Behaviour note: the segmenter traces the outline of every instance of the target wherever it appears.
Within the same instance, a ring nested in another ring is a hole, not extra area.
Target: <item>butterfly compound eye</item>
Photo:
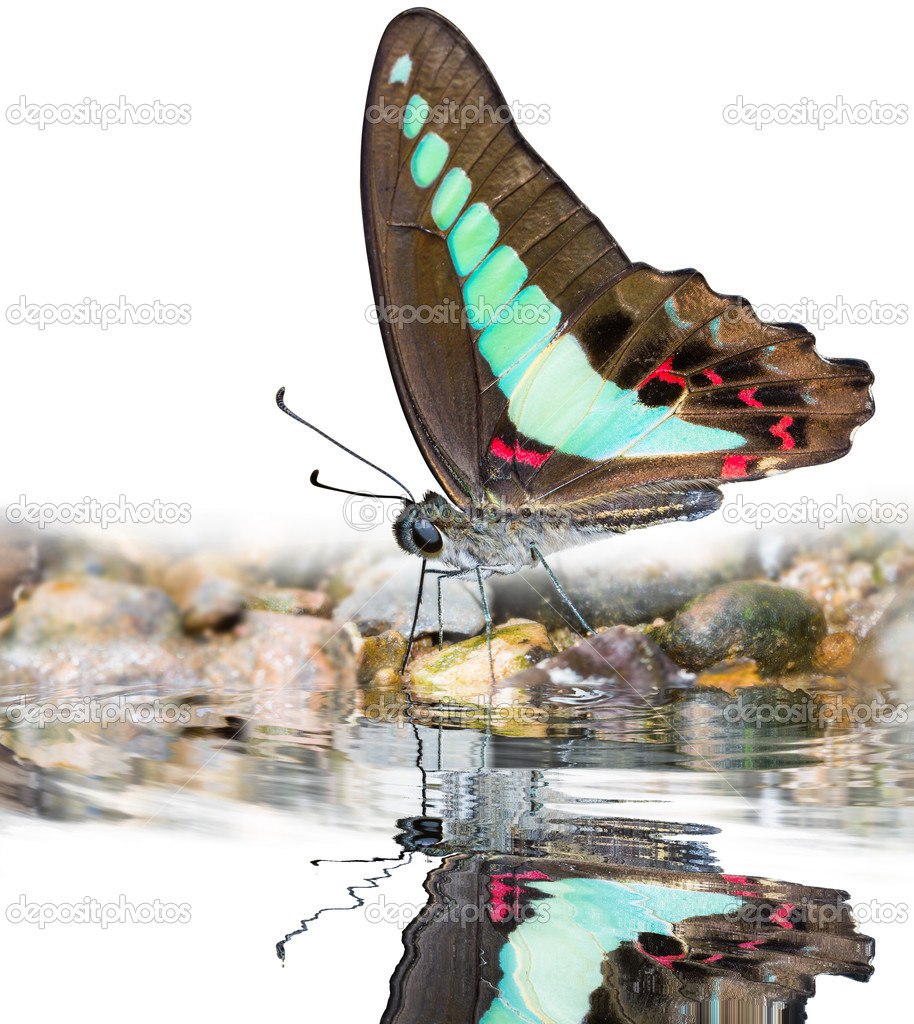
[[[419,518],[412,525],[412,540],[418,550],[425,555],[436,555],[442,550],[443,544],[440,532],[426,519]]]

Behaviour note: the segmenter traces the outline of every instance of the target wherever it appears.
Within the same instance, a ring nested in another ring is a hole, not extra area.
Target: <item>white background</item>
[[[190,103],[191,123],[177,126],[26,126],[0,119],[6,187],[0,302],[5,373],[0,378],[0,425],[5,439],[0,501],[72,502],[83,499],[190,502],[191,526],[169,528],[171,539],[223,532],[307,541],[342,532],[341,498],[311,490],[306,477],[318,465],[329,483],[384,490],[383,479],[280,415],[272,403],[276,388],[285,384],[290,405],[403,479],[415,493],[434,484],[400,412],[376,327],[365,319],[372,297],[363,241],[359,195],[360,127],[369,71],[383,27],[397,9],[380,4],[166,3],[153,4],[52,3],[8,6],[0,46],[0,103],[113,101]],[[509,101],[549,105],[549,121],[525,129],[532,143],[604,221],[630,257],[664,269],[697,266],[719,292],[743,294],[758,305],[850,302],[912,305],[905,243],[912,233],[909,195],[912,125],[730,126],[721,113],[740,94],[751,103],[908,102],[908,24],[900,6],[878,2],[856,7],[798,3],[500,4],[469,2],[442,8],[481,50]],[[877,418],[859,431],[852,455],[837,463],[727,490],[755,501],[900,499],[908,494],[909,325],[844,324],[815,329],[823,355],[866,357],[876,372]],[[23,294],[33,303],[112,302],[191,304],[193,320],[186,326],[11,326],[1,314]],[[721,526],[716,516],[707,524],[688,524],[689,538]]]
[[[373,474],[278,414],[271,396],[285,384],[290,405],[420,490],[433,483],[400,414],[377,329],[364,316],[372,301],[358,197],[361,114],[375,47],[395,7],[372,3],[54,3],[6,5],[0,37],[0,104],[83,100],[190,103],[193,120],[186,126],[33,127],[0,121],[5,202],[2,230],[0,424],[4,441],[0,499],[65,502],[83,499],[190,502],[194,512],[186,537],[226,533],[308,541],[346,532],[335,496],[310,491],[306,475],[318,465],[328,481],[360,488],[382,486]],[[901,4],[560,3],[468,1],[439,8],[462,28],[488,61],[508,100],[550,105],[550,120],[525,132],[539,152],[599,214],[629,256],[668,270],[695,265],[718,292],[743,294],[758,304],[817,302],[912,304],[908,258],[912,126],[728,126],[721,111],[739,95],[754,103],[818,101],[909,103],[910,22]],[[278,971],[266,943],[308,909],[312,896],[297,889],[306,858],[331,851],[295,849],[286,875],[262,849],[245,869],[246,848],[173,837],[145,844],[150,857],[131,861],[139,874],[169,864],[167,893],[181,895],[174,865],[186,857],[189,889],[211,880],[213,892],[163,979],[159,954],[147,959],[150,932],[133,946],[119,931],[116,957],[63,928],[46,954],[17,964],[15,992],[33,1007],[67,962],[79,967],[65,984],[87,986],[98,1020],[127,1005],[139,1020],[191,1005],[190,992],[238,1018],[269,1009],[348,1021],[376,1020],[399,949],[399,936],[385,937],[386,963],[347,946],[344,923],[327,930],[340,941],[315,947],[325,972]],[[816,331],[823,355],[866,357],[876,372],[877,417],[859,432],[852,455],[837,463],[746,486],[755,501],[904,499],[910,494],[910,327],[843,324]],[[32,302],[116,301],[190,303],[193,321],[188,326],[12,327],[2,313],[22,295]],[[810,1008],[811,1020],[889,1019],[893,993],[905,983],[887,938],[885,967],[868,987],[826,978]],[[50,877],[72,842],[74,867],[136,855],[113,841],[82,850],[72,829],[55,838],[50,827],[33,854],[22,844],[16,861],[32,880]],[[205,953],[207,938],[235,926],[242,941],[254,913],[262,960],[212,961]],[[882,870],[869,852],[855,852],[852,871],[815,881],[857,889]],[[796,848],[787,863],[739,861],[739,868],[803,881]],[[715,518],[685,527],[690,537],[721,528]],[[91,875],[65,898],[85,895]],[[417,876],[409,900],[421,901]],[[358,983],[372,963],[372,984]]]

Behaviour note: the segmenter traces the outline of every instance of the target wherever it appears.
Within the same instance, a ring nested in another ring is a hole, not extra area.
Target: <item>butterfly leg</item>
[[[401,668],[401,674],[406,670],[414,640],[419,615],[423,592],[427,561],[426,559],[422,559],[420,575],[414,613],[407,643],[407,646]]]
[[[443,648],[443,641],[444,631],[442,605],[442,590],[441,586],[444,575],[438,575],[437,584],[437,609],[439,633],[439,653]]]
[[[482,573],[481,571],[483,567],[476,567],[476,573],[486,625],[486,634],[491,676],[493,685],[495,684],[494,665],[492,654],[492,633],[493,625],[489,607],[485,592]]]
[[[573,604],[562,586],[540,552],[535,546],[531,545],[531,550],[537,560],[543,565],[553,584],[563,600],[587,632],[593,634],[595,631],[584,619]]]

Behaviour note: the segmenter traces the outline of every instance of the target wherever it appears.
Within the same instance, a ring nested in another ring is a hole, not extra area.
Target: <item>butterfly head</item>
[[[423,558],[448,560],[446,549],[450,546],[449,529],[454,525],[456,518],[464,516],[442,496],[434,492],[427,492],[421,502],[407,502],[393,525],[394,535],[400,547],[406,552]]]

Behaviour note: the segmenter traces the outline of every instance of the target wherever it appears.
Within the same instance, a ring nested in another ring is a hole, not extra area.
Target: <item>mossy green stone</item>
[[[809,594],[764,582],[742,581],[724,585],[698,597],[679,612],[672,621],[651,631],[649,635],[679,664],[693,670],[703,669],[729,658],[746,657],[755,659],[761,671],[769,675],[809,665],[816,647],[826,632],[824,613],[818,603]]]

